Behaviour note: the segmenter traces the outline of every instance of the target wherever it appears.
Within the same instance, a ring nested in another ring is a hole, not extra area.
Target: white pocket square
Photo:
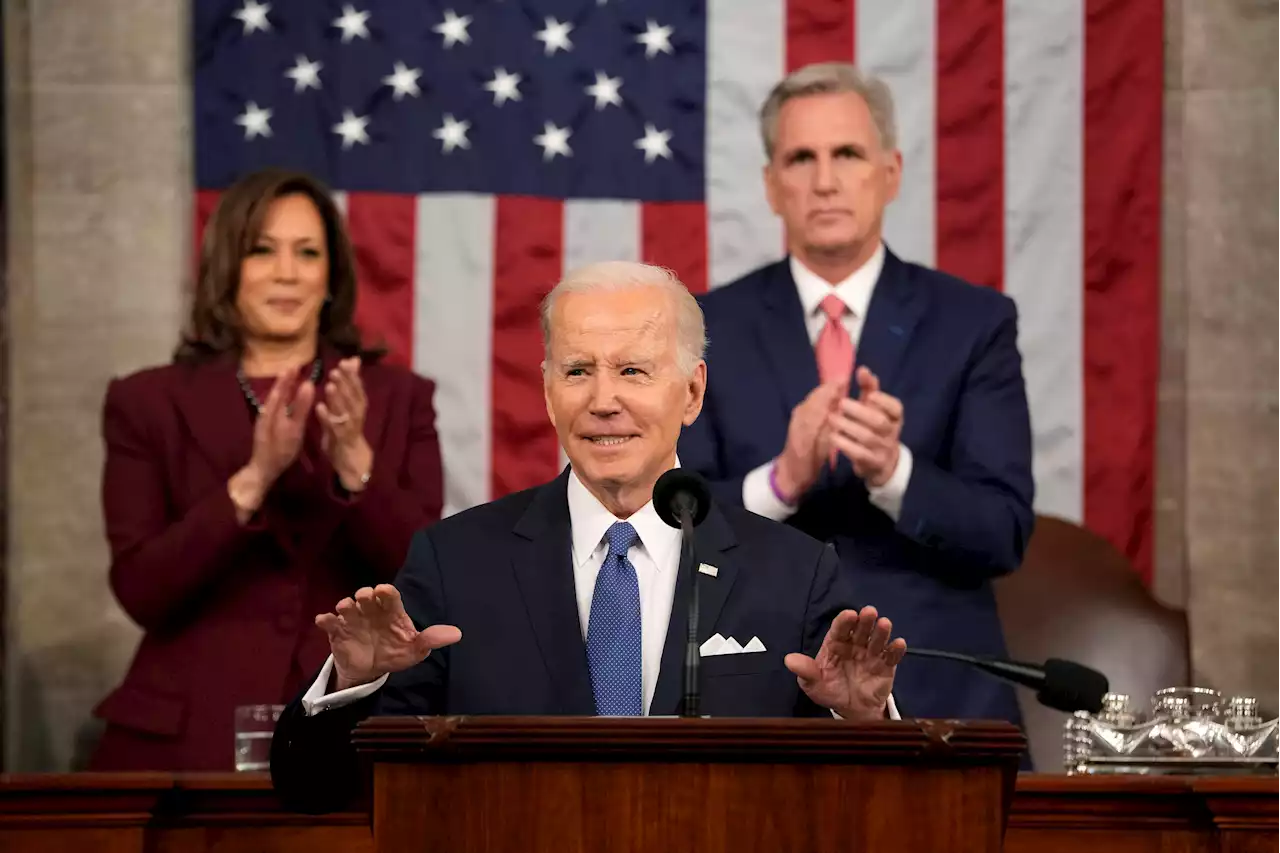
[[[700,646],[700,656],[705,657],[765,652],[766,648],[762,642],[757,636],[753,636],[744,646],[732,637],[725,638],[717,632]]]

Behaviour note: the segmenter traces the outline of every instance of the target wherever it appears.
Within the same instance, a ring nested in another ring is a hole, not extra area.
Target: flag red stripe
[[[854,59],[856,0],[787,0],[786,17],[786,69],[790,72],[811,63],[833,61],[850,61]],[[885,0],[867,0],[871,2],[885,2]]]
[[[1159,357],[1160,289],[1159,285],[1163,51],[1163,9],[1160,0],[1087,0],[1085,25],[1084,124],[1084,513],[1086,526],[1106,537],[1132,560],[1146,582],[1152,571],[1156,401]]]
[[[194,219],[194,238],[192,256],[192,279],[193,283],[198,272],[203,236],[206,225],[217,204],[221,194],[221,190],[198,190],[195,196]]]
[[[655,202],[641,204],[641,255],[644,262],[662,265],[673,270],[690,291],[703,294],[707,288],[708,241],[706,204],[699,202]]]
[[[409,367],[413,364],[414,270],[416,220],[416,202],[412,195],[375,193],[348,193],[346,222],[355,250],[359,285],[356,318],[368,344],[384,344],[389,350],[387,362]]]
[[[496,200],[495,225],[491,401],[491,499],[544,483],[558,475],[559,443],[545,411],[539,367],[543,356],[539,311],[541,300],[563,273],[563,203],[559,200],[504,196]]]
[[[937,6],[936,129],[936,267],[978,284],[1000,288],[1003,282],[1004,234],[1004,164],[1003,5],[1001,0],[946,0]]]

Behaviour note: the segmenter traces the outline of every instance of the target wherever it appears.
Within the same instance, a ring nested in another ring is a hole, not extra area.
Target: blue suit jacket
[[[1033,526],[1030,425],[1019,353],[1015,304],[1004,295],[901,260],[889,252],[874,291],[855,357],[877,374],[885,391],[904,402],[902,441],[913,453],[913,470],[898,523],[869,502],[867,490],[844,458],[834,472],[825,472],[787,523],[835,546],[859,604],[874,604],[895,623],[895,631],[910,644],[990,655],[1006,654],[990,580],[1018,567]],[[701,297],[710,342],[708,391],[701,417],[681,435],[680,463],[709,477],[720,502],[741,504],[744,475],[782,452],[792,409],[818,384],[816,361],[787,261],[765,267]],[[894,694],[914,716],[1020,720],[1013,691],[990,677],[957,664],[909,657],[899,668]]]
[[[322,811],[340,807],[353,793],[358,776],[348,737],[354,725],[369,714],[595,715],[595,706],[574,585],[566,471],[555,481],[455,515],[417,534],[395,583],[416,625],[455,624],[463,631],[460,643],[436,652],[416,667],[393,676],[379,693],[357,704],[306,717],[298,698],[284,711],[272,743],[272,772],[278,792],[297,810]],[[851,599],[833,550],[797,531],[734,507],[713,508],[696,533],[696,560],[718,567],[717,576],[699,575],[699,642],[717,633],[746,643],[753,636],[762,640],[767,652],[706,658],[701,662],[703,714],[765,716],[822,715],[829,713],[808,700],[782,661],[793,650],[815,655],[833,618]],[[650,715],[672,715],[680,711],[688,582],[680,575]]]

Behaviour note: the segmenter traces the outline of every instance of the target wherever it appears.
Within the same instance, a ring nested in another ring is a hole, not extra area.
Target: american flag
[[[221,189],[248,170],[272,164],[307,170],[334,186],[358,251],[361,326],[391,347],[394,359],[435,380],[448,513],[553,478],[562,461],[541,400],[538,301],[565,270],[596,259],[638,259],[671,266],[694,291],[721,285],[783,253],[782,230],[763,199],[757,110],[773,84],[787,71],[815,61],[851,60],[887,81],[895,94],[905,170],[901,195],[887,212],[886,242],[899,255],[1008,292],[1017,302],[1033,424],[1038,511],[1085,523],[1124,550],[1148,580],[1152,569],[1155,409],[1158,370],[1162,55],[1162,0],[269,0],[196,0],[193,15],[198,234]]]

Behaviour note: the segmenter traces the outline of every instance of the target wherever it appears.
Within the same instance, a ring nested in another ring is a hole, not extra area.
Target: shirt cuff
[[[899,458],[895,470],[887,481],[879,486],[868,486],[870,502],[886,513],[896,523],[900,518],[904,497],[909,484],[913,465],[913,457],[909,448],[900,442]]]
[[[892,693],[887,699],[887,709],[888,719],[893,720],[902,720],[898,711]],[[831,712],[832,716],[836,719],[845,719],[832,709]]]
[[[783,521],[796,512],[796,506],[785,503],[778,497],[769,481],[774,462],[771,460],[748,473],[743,479],[743,505],[747,510],[775,521]]]
[[[316,680],[304,695],[301,701],[306,716],[313,716],[327,710],[343,707],[354,703],[371,695],[383,686],[389,677],[388,673],[373,682],[330,693],[326,693],[334,665],[333,655],[329,655]]]

